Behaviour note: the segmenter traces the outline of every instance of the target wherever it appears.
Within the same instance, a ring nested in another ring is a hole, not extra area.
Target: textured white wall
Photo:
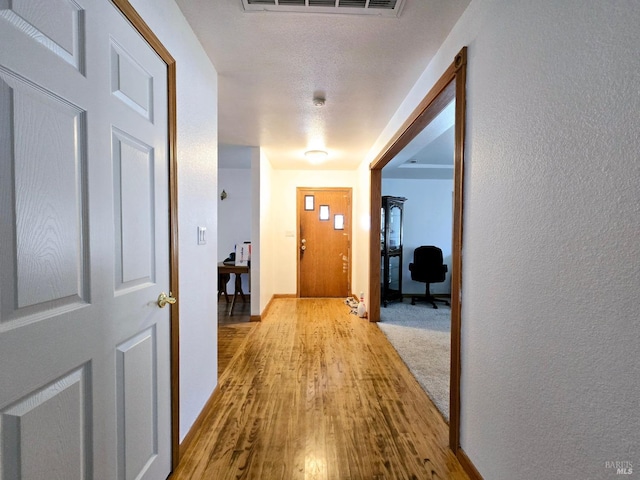
[[[640,414],[639,290],[640,286],[640,160],[640,87],[640,4],[636,1],[555,0],[521,1],[474,0],[378,142],[382,144],[422,98],[462,46],[469,45],[462,318],[462,447],[486,479],[613,479],[617,474],[606,462],[631,462],[637,471],[640,466]]]
[[[276,290],[273,280],[276,265],[279,261],[279,256],[274,253],[280,251],[276,243],[277,221],[278,206],[274,202],[272,197],[273,183],[273,169],[268,158],[261,149],[259,155],[259,192],[260,202],[257,208],[259,212],[259,235],[260,239],[259,256],[259,281],[260,285],[259,298],[259,307],[256,315],[261,314],[275,293],[283,293]]]
[[[260,269],[262,247],[261,246],[260,220],[261,216],[260,196],[261,176],[261,157],[260,148],[256,147],[250,147],[251,151],[250,153],[251,173],[250,183],[252,192],[252,201],[250,216],[251,229],[250,234],[252,245],[251,276],[251,286],[250,313],[254,316],[261,314],[260,302],[261,294],[261,267]]]
[[[217,247],[216,236],[217,214],[216,192],[217,188],[217,74],[183,16],[173,0],[130,0],[132,4],[176,60],[177,74],[177,145],[179,193],[178,203],[179,207],[180,313],[180,438],[183,439],[217,384],[217,309],[215,292],[217,288]],[[205,246],[197,246],[197,226],[207,226],[208,240]]]
[[[445,282],[431,284],[430,289],[431,293],[451,293],[450,286],[452,255],[452,205],[453,180],[404,179],[382,178],[382,195],[400,196],[407,198],[403,211],[403,277],[402,292],[406,294],[414,293],[425,294],[425,284],[411,280],[409,265],[413,260],[413,250],[422,245],[433,245],[438,247],[442,250],[444,261],[448,266]]]
[[[353,226],[353,238],[352,242],[353,250],[353,256],[352,293],[358,295],[363,291],[365,299],[365,304],[369,306],[370,293],[369,286],[370,279],[369,275],[370,211],[370,170],[367,162],[363,162],[355,173],[355,186],[353,194],[354,209]]]

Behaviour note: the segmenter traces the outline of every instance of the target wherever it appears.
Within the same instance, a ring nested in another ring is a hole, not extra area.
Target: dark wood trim
[[[250,322],[260,322],[261,320],[261,315],[251,315],[250,318]]]
[[[381,169],[385,166],[404,148],[410,143],[413,138],[425,128],[451,101],[455,99],[455,84],[452,78],[439,92],[427,107],[418,113],[414,111],[414,115],[417,113],[410,125],[404,130],[403,134],[399,135],[394,142],[386,147],[387,149],[383,155],[378,158],[372,168]]]
[[[166,48],[155,34],[133,7],[129,2],[129,0],[111,0],[114,5],[118,8],[134,27],[143,37],[152,48],[163,60],[168,65],[175,64],[175,60]]]
[[[170,256],[170,289],[175,297],[179,299],[179,291],[178,226],[178,190],[177,167],[177,101],[176,78],[176,64],[175,60],[156,35],[127,0],[111,0],[133,26],[167,65],[168,121],[169,201],[169,220],[170,236],[169,240]],[[180,448],[179,435],[180,429],[179,364],[179,305],[171,305],[171,337],[170,341],[171,357],[171,423],[172,469],[176,468],[180,459]]]
[[[213,407],[213,398],[218,388],[217,385],[216,387],[207,401],[201,410],[198,416],[185,436],[185,437],[179,446],[179,455],[181,459],[184,454],[193,443],[199,433],[203,430],[202,428],[206,419]]]
[[[405,146],[410,142],[421,129],[411,126],[427,113],[428,108],[436,99],[445,88],[454,80],[456,74],[455,61],[446,70],[440,78],[395,134],[370,165],[371,170],[381,169]],[[428,122],[422,125],[423,128]]]
[[[382,170],[451,100],[456,99],[455,122],[453,241],[451,292],[451,367],[450,400],[449,447],[456,455],[460,448],[460,388],[461,366],[460,357],[461,317],[462,256],[464,153],[466,94],[466,79],[467,47],[463,47],[436,83],[375,159],[370,165],[370,204],[371,208],[370,253],[370,295],[371,303],[369,309],[370,321],[380,321],[380,222]]]
[[[177,157],[177,109],[176,70],[175,63],[168,65],[168,71],[170,83],[169,107],[170,123],[169,137],[170,145],[169,149],[170,163],[170,221],[171,231],[170,235],[171,287],[177,298],[179,294],[179,263],[178,232],[178,198]],[[179,305],[175,304],[172,306],[171,327],[171,377],[172,387],[171,392],[172,414],[172,465],[175,470],[180,462],[179,442],[180,420],[180,401],[179,378],[180,374],[179,329]]]
[[[270,309],[272,305],[275,295],[273,295],[263,310],[260,316],[261,316],[261,319],[265,317]]]
[[[462,467],[465,471],[471,480],[483,480],[483,478],[472,462],[461,447],[456,451],[456,456]]]
[[[257,321],[261,321],[267,314],[271,307],[274,300],[274,299],[279,298],[298,298],[298,294],[273,294],[271,298],[263,310]],[[254,321],[253,316],[252,316],[250,321]]]
[[[462,278],[463,205],[465,135],[466,115],[466,47],[464,47],[456,57],[453,64],[456,69],[455,86],[456,90],[455,131],[454,171],[453,247],[451,287],[451,352],[450,365],[451,371],[449,441],[450,447],[456,454],[460,446],[460,408],[461,348],[461,300]]]
[[[370,174],[370,252],[369,275],[370,280],[369,291],[369,303],[368,313],[370,322],[378,322],[380,318],[381,291],[380,258],[381,254],[380,245],[381,214],[382,202],[381,188],[382,178],[382,167],[371,169]]]
[[[300,224],[300,203],[305,200],[300,197],[304,194],[301,193],[301,187],[296,187],[296,229],[295,234],[296,250],[296,298],[300,298],[300,257],[301,255],[299,250],[300,242],[301,231]],[[271,299],[275,298],[275,294]]]

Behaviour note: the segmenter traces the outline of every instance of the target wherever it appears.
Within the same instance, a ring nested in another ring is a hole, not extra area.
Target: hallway
[[[272,304],[267,315],[249,334],[221,377],[205,420],[171,479],[370,479],[467,479],[455,457],[447,448],[448,429],[441,416],[376,325],[353,316],[341,299],[276,299]]]

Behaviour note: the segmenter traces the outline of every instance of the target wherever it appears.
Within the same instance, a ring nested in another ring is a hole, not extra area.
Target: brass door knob
[[[168,296],[166,293],[162,292],[159,296],[157,302],[157,303],[160,308],[164,308],[167,304],[175,304],[177,300],[174,296],[173,298],[171,291]]]

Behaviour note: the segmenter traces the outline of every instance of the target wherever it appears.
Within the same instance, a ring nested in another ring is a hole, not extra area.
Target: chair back
[[[444,282],[446,277],[447,267],[443,262],[443,257],[442,250],[435,246],[420,246],[414,250],[414,258],[413,263],[409,265],[412,280],[422,282],[431,283]]]

